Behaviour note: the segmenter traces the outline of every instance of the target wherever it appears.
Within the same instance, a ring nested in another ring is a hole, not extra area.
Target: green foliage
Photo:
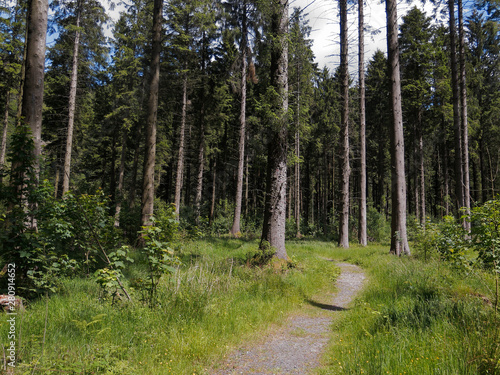
[[[145,254],[147,266],[147,277],[144,283],[138,283],[147,293],[144,297],[151,307],[155,306],[158,302],[157,297],[157,288],[161,278],[165,274],[173,274],[176,270],[175,266],[179,266],[180,262],[178,258],[174,256],[174,252],[170,244],[174,237],[177,224],[175,217],[175,209],[172,204],[167,211],[161,212],[162,217],[159,221],[151,217],[152,225],[143,227],[142,231],[139,232],[142,237],[143,245],[142,252]]]
[[[249,251],[246,255],[246,264],[253,267],[261,267],[269,263],[273,258],[276,251],[275,247],[270,246],[269,242],[265,241],[260,245],[260,248],[255,250]]]
[[[111,296],[113,303],[122,298],[120,293],[123,289],[123,286],[120,280],[124,280],[123,270],[125,269],[127,263],[134,263],[133,259],[129,257],[129,246],[122,246],[121,248],[108,254],[109,262],[107,266],[96,270],[94,274],[95,279],[102,289],[104,298]]]
[[[478,259],[485,268],[492,269],[498,274],[500,274],[500,199],[487,201],[483,206],[472,208],[470,219],[472,225],[471,232],[471,242],[472,248],[476,250]]]
[[[386,219],[384,214],[379,212],[372,206],[368,206],[367,215],[367,233],[369,238],[376,242],[380,242],[387,241],[390,237],[390,224]]]
[[[445,263],[435,260],[424,262],[410,258],[397,258],[388,254],[386,249],[377,250],[368,248],[364,252],[349,250],[344,258],[350,257],[352,261],[361,262],[370,280],[353,306],[334,322],[334,330],[340,339],[335,339],[327,352],[328,366],[319,374],[414,374],[498,374],[500,370],[498,359],[500,355],[498,340],[500,326],[489,301],[493,295],[489,290],[493,284],[490,277],[486,286],[483,281],[484,275],[471,275],[467,277]]]
[[[93,281],[86,278],[62,278],[65,293],[48,296],[48,322],[45,347],[42,357],[42,341],[45,317],[45,300],[33,301],[22,318],[22,338],[19,342],[19,373],[44,373],[57,372],[69,375],[90,374],[142,375],[181,374],[201,374],[243,342],[258,338],[272,324],[283,324],[289,314],[308,306],[306,300],[320,294],[330,293],[338,270],[333,263],[320,258],[329,256],[333,250],[332,244],[315,242],[289,243],[288,252],[300,262],[300,268],[290,269],[285,273],[277,272],[271,268],[248,267],[240,262],[248,250],[256,247],[258,243],[226,238],[186,243],[185,253],[191,256],[191,260],[180,267],[173,277],[162,278],[158,286],[159,307],[151,309],[141,304],[127,304],[114,309],[100,301],[101,293]],[[0,326],[0,338],[7,338],[7,324]],[[141,267],[140,261],[130,267]]]

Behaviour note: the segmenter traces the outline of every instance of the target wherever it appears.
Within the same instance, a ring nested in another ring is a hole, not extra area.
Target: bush
[[[379,212],[373,207],[369,206],[367,210],[367,233],[370,240],[376,242],[388,241],[390,237],[390,224],[385,218],[384,214]]]

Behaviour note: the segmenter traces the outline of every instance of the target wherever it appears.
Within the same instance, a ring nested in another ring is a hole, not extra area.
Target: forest
[[[334,291],[333,283],[340,275],[339,267],[323,260],[347,261],[362,266],[371,281],[343,318],[335,318],[336,331],[346,342],[328,344],[320,373],[500,374],[500,326],[498,318],[500,255],[500,7],[497,0],[433,2],[435,14],[428,14],[415,4],[399,15],[396,0],[385,0],[387,50],[366,52],[373,29],[364,20],[370,2],[331,2],[337,10],[339,62],[334,69],[317,66],[307,11],[285,0],[129,0],[122,3],[117,21],[111,19],[114,5],[92,0],[2,0],[0,4],[0,108],[2,112],[0,164],[0,287],[7,315],[22,310],[15,324],[1,318],[0,331],[3,355],[0,372],[90,374],[216,374],[223,358],[241,343],[255,341],[259,333],[312,303],[313,297]],[[344,354],[344,345],[356,347],[355,356]],[[421,357],[408,356],[410,348],[421,350]],[[382,361],[375,350],[391,353]],[[394,352],[394,343],[404,341]]]

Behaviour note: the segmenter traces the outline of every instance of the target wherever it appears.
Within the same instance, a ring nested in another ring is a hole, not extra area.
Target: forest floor
[[[330,326],[333,320],[346,309],[357,293],[362,288],[365,276],[361,268],[347,263],[336,263],[342,271],[336,282],[337,292],[307,300],[308,305],[298,313],[289,317],[284,325],[269,330],[255,343],[240,347],[237,351],[228,355],[226,361],[216,368],[211,370],[210,374],[216,375],[257,374],[268,375],[309,374],[322,365],[320,360],[331,335]]]

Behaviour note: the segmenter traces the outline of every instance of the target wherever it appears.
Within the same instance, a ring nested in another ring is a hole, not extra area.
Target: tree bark
[[[123,199],[123,185],[124,179],[125,165],[127,142],[127,132],[123,129],[122,146],[119,169],[118,174],[118,181],[116,202],[115,209],[115,219],[114,226],[119,228],[120,224],[120,216]]]
[[[465,42],[462,0],[458,0],[459,32],[460,79],[461,128],[462,132],[462,157],[463,191],[465,214],[469,216],[471,207],[470,188],[469,155],[468,148],[468,125],[467,102],[466,72],[465,59]],[[463,221],[464,229],[469,233],[471,229],[471,223],[465,219]]]
[[[4,117],[2,135],[0,149],[0,166],[3,166],[5,164],[5,160],[7,145],[7,139],[9,120],[10,95],[10,90],[8,90],[6,94],[4,113]],[[0,178],[0,183],[1,181],[1,176]]]
[[[26,124],[30,127],[34,143],[34,158],[35,178],[38,179],[40,170],[41,142],[42,117],[44,86],[45,54],[48,17],[48,0],[30,0],[27,27],[26,65],[25,78],[23,90],[22,109],[21,116]]]
[[[364,4],[363,0],[358,0],[358,11],[359,63],[358,62],[359,70],[360,119],[360,194],[359,223],[359,241],[362,246],[367,246],[367,204],[366,200],[367,194],[366,149],[366,122],[365,99],[365,84],[364,61]]]
[[[201,214],[201,204],[203,188],[203,180],[204,168],[205,158],[204,160],[205,152],[205,142],[204,105],[202,102],[202,111],[200,123],[200,140],[198,152],[198,170],[195,200],[194,204],[195,208],[196,222],[199,223],[199,219]]]
[[[386,0],[387,30],[388,54],[389,71],[391,82],[391,98],[392,118],[391,141],[392,196],[391,246],[390,251],[398,256],[402,254],[410,255],[410,250],[407,239],[406,220],[406,191],[405,176],[404,153],[404,144],[402,110],[399,55],[397,13],[397,2],[394,0]]]
[[[148,102],[148,117],[147,122],[145,163],[143,175],[142,209],[141,214],[141,222],[142,226],[150,226],[154,208],[155,185],[154,182],[156,151],[157,112],[158,108],[158,99],[160,72],[160,61],[162,28],[162,18],[163,0],[154,0],[152,47],[153,45],[151,64],[151,75],[150,88]]]
[[[76,25],[75,39],[73,48],[72,69],[70,82],[69,103],[68,121],[64,167],[63,178],[62,195],[68,192],[69,186],[71,167],[72,146],[73,140],[76,97],[78,74],[78,58],[80,38],[80,22],[81,8],[79,0],[77,3],[76,18],[75,27]]]
[[[448,0],[449,16],[451,67],[452,94],[453,98],[453,118],[455,134],[455,169],[456,175],[455,179],[456,199],[457,207],[458,209],[464,206],[463,172],[462,163],[462,159],[463,155],[462,150],[462,136],[460,116],[460,95],[457,63],[456,40],[455,9],[454,2],[456,0]]]
[[[341,79],[341,121],[342,143],[342,160],[341,183],[342,195],[340,212],[339,235],[339,246],[349,248],[349,185],[350,171],[349,148],[349,85],[348,62],[348,36],[347,13],[347,0],[340,0],[340,23],[341,29],[340,33],[341,51],[340,73]]]
[[[422,109],[419,109],[418,120],[418,129],[417,133],[418,143],[418,150],[419,172],[419,194],[420,192],[419,202],[420,222],[421,226],[425,229],[426,217],[426,205],[425,182],[425,174],[424,155],[422,123]]]
[[[280,259],[287,259],[285,244],[286,200],[287,168],[287,130],[288,106],[288,0],[280,0],[274,2],[271,27],[272,39],[271,66],[271,84],[277,94],[277,98],[273,104],[274,117],[271,123],[271,136],[268,148],[268,159],[266,193],[266,197],[263,227],[260,247],[264,249],[266,240],[277,252],[273,255]]]
[[[240,126],[239,139],[238,160],[237,183],[236,189],[235,208],[234,213],[233,224],[230,232],[232,236],[239,236],[241,231],[240,227],[242,203],[243,185],[244,165],[245,151],[246,129],[246,101],[247,81],[246,77],[247,71],[247,11],[246,0],[243,4],[242,25],[241,58],[242,58],[241,75],[241,92],[240,115]]]
[[[185,140],[185,133],[187,110],[187,73],[184,73],[183,82],[183,94],[181,116],[181,125],[180,129],[179,142],[178,159],[176,176],[175,195],[175,213],[177,218],[179,218],[181,199],[181,193],[183,185],[184,158]]]

